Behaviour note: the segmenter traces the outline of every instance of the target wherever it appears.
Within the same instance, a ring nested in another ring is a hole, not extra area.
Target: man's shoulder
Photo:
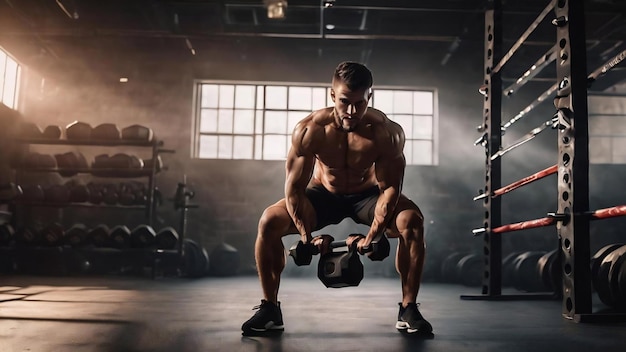
[[[306,117],[298,122],[296,126],[296,130],[301,129],[313,130],[324,129],[324,127],[333,122],[331,116],[332,108],[324,108],[312,112]]]
[[[387,117],[387,115],[383,112],[374,108],[368,108],[367,115],[367,123],[372,125],[376,130],[389,133],[396,134],[402,131],[402,127],[397,123]]]

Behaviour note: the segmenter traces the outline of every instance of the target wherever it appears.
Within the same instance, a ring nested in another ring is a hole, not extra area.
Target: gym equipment
[[[154,158],[144,160],[144,164],[143,168],[146,169],[153,169],[153,164],[157,163],[154,165],[155,169],[156,172],[160,172],[164,167],[162,159],[160,155],[158,155]]]
[[[612,252],[618,248],[624,245],[623,243],[618,243],[614,244],[609,244],[599,249],[592,257],[590,261],[591,270],[591,274],[592,286],[596,291],[602,284],[598,282],[600,266],[605,257]]]
[[[0,202],[5,202],[14,200],[19,197],[22,196],[23,192],[22,188],[18,185],[14,183],[11,182],[3,184],[0,184]]]
[[[510,253],[502,259],[502,270],[501,274],[502,278],[502,286],[508,287],[513,286],[513,281],[514,263],[515,259],[523,252],[515,251]]]
[[[82,184],[75,180],[71,180],[65,183],[65,187],[69,189],[69,201],[76,203],[88,202],[90,199],[90,193],[89,189],[86,185]]]
[[[339,288],[359,285],[364,276],[364,268],[356,249],[356,243],[359,241],[354,241],[351,247],[347,251],[335,252],[332,249],[346,246],[345,241],[335,242],[330,242],[331,251],[321,256],[318,263],[318,279],[328,288]]]
[[[74,121],[66,126],[66,138],[69,140],[88,140],[91,138],[92,128],[89,124],[84,122]]]
[[[319,254],[318,248],[310,243],[305,244],[300,240],[292,245],[289,251],[289,255],[293,258],[295,264],[299,266],[305,265],[309,265],[312,259],[312,256]],[[376,261],[381,261],[389,255],[390,249],[390,245],[388,240],[384,234],[379,234],[370,244],[369,248],[364,248],[364,251],[371,260]],[[331,248],[344,247],[346,246],[346,240],[338,242],[332,241],[330,244]],[[359,236],[363,238],[353,241],[355,244],[365,237],[361,234],[352,234],[349,236]],[[321,235],[324,236],[328,236],[333,237],[329,235]]]
[[[26,186],[22,186],[22,194],[20,198],[22,200],[30,202],[42,202],[44,199],[44,193],[43,188],[39,185],[24,185]]]
[[[122,129],[121,133],[122,139],[127,140],[136,140],[148,142],[152,141],[154,136],[152,129],[141,125],[132,125]]]
[[[545,291],[554,292],[557,296],[561,296],[562,292],[562,271],[559,250],[555,249],[548,252],[538,259],[537,266],[537,270],[541,279]]]
[[[442,261],[441,268],[441,273],[440,273],[442,281],[448,283],[454,283],[458,282],[458,276],[457,265],[460,259],[464,257],[468,253],[458,252],[452,252]]]
[[[619,284],[618,280],[620,268],[626,259],[626,244],[615,249],[604,257],[599,267],[596,282],[596,292],[601,301],[608,306],[613,307],[624,306],[626,303],[623,299],[620,299]]]
[[[112,228],[109,234],[109,236],[111,243],[114,248],[122,249],[126,249],[130,247],[131,241],[131,236],[130,238],[131,232],[126,225],[119,225]]]
[[[88,232],[88,237],[91,241],[96,247],[111,247],[111,240],[109,237],[110,230],[108,226],[104,224],[99,224]]]
[[[115,124],[111,123],[103,123],[93,128],[91,134],[91,138],[94,140],[121,140],[121,132]]]
[[[457,273],[456,275],[460,283],[466,286],[473,287],[477,287],[481,285],[482,280],[482,276],[483,260],[481,255],[475,254],[469,254],[462,257],[457,263],[456,268]]]
[[[68,203],[70,200],[70,189],[64,185],[52,185],[45,188],[44,191],[44,198],[45,202],[54,203]]]
[[[64,243],[73,247],[77,247],[84,246],[89,244],[89,232],[86,226],[83,224],[78,223],[71,226],[65,233],[64,239]]]
[[[62,132],[62,130],[60,126],[54,125],[48,125],[44,130],[42,133],[42,137],[48,139],[53,139],[57,140],[61,138]]]
[[[93,204],[99,204],[103,202],[103,185],[98,183],[90,182],[87,184],[87,188],[89,192],[89,199],[88,201]]]
[[[172,227],[165,227],[159,231],[156,235],[156,245],[158,249],[175,249],[179,240],[179,236],[176,230]]]
[[[236,275],[238,271],[240,263],[240,256],[238,250],[231,245],[222,242],[215,247],[211,252],[210,256],[210,268],[209,273],[210,275],[223,277]]]
[[[47,246],[57,246],[62,244],[64,240],[65,231],[62,225],[57,223],[53,223],[45,226],[40,233],[39,236],[41,239],[43,244]]]
[[[15,232],[14,228],[10,225],[10,224],[6,223],[0,225],[0,246],[9,245],[13,239]]]
[[[154,230],[151,226],[144,224],[139,225],[132,230],[130,235],[131,239],[131,247],[138,248],[146,248],[154,245],[156,238],[156,234]]]
[[[520,291],[531,292],[539,292],[544,291],[544,286],[537,270],[537,264],[539,260],[547,252],[543,251],[528,251],[519,255],[514,261],[514,287]]]
[[[16,245],[23,246],[35,246],[40,244],[40,233],[34,229],[30,228],[23,227],[18,229],[15,233],[14,237]]]
[[[43,133],[41,129],[36,123],[30,122],[24,122],[24,121],[20,123],[19,128],[19,134],[21,138],[31,138],[35,139],[42,138]]]
[[[114,205],[118,203],[119,197],[118,190],[118,186],[115,184],[104,184],[102,190],[101,189],[102,197],[102,201],[106,204],[110,205]]]
[[[185,238],[183,241],[183,254],[184,252],[182,267],[183,275],[187,277],[198,278],[206,275],[209,270],[209,257],[207,251],[195,241],[191,239]]]
[[[86,159],[82,153],[78,152],[71,151],[65,153],[59,154],[55,154],[54,156],[60,175],[65,177],[69,177],[73,176],[77,174],[79,170],[85,170],[89,167]]]

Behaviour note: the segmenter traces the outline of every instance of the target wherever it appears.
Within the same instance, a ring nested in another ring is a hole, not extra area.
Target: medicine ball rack
[[[23,213],[26,208],[47,207],[62,209],[67,207],[82,208],[105,208],[118,209],[123,211],[134,210],[144,210],[145,225],[153,226],[157,207],[162,200],[156,186],[156,175],[161,169],[159,155],[163,153],[174,153],[174,150],[163,149],[164,142],[153,138],[149,140],[133,139],[65,139],[35,138],[18,138],[13,141],[18,144],[26,146],[28,151],[32,145],[91,147],[103,147],[110,148],[121,147],[150,149],[151,163],[147,167],[135,168],[109,168],[81,167],[66,169],[59,167],[39,167],[25,166],[19,163],[13,166],[15,173],[15,184],[19,185],[25,173],[58,173],[64,178],[82,174],[88,174],[101,178],[131,179],[138,178],[147,178],[145,199],[127,205],[84,202],[60,201],[51,201],[44,199],[36,201],[22,199],[18,197],[8,203],[13,214],[11,223],[15,229],[23,228],[27,220]],[[153,246],[142,248],[124,248],[120,249],[108,248],[58,248],[41,246],[2,248],[13,255],[27,257],[31,254],[36,256],[45,253],[54,256],[67,256],[78,255],[84,257],[96,257],[105,260],[109,257],[116,258],[143,265],[150,266],[153,278],[157,276],[157,268],[162,269],[164,261],[177,266],[182,262],[182,244],[184,234],[180,233],[179,242],[173,249],[158,249]]]

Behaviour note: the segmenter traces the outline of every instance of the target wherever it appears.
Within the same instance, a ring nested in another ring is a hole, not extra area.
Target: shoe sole
[[[418,335],[433,335],[432,331],[422,331],[418,329],[412,328],[410,327],[409,323],[402,321],[398,321],[396,324],[396,329],[400,332],[404,334],[413,335],[413,334]]]
[[[267,323],[265,328],[257,328],[251,327],[242,331],[242,335],[247,336],[259,336],[270,335],[281,334],[284,330],[284,325],[276,325],[271,321]]]

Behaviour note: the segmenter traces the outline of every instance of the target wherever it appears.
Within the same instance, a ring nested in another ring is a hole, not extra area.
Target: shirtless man
[[[312,232],[331,224],[336,224],[347,218],[370,226],[367,235],[356,244],[360,253],[378,235],[383,233],[392,238],[399,238],[395,265],[401,277],[402,295],[396,328],[403,333],[432,333],[432,326],[420,314],[416,301],[420,285],[425,253],[423,216],[416,204],[401,194],[405,165],[403,150],[405,140],[402,128],[380,111],[368,107],[373,81],[371,72],[364,65],[353,62],[343,62],[337,66],[332,80],[331,95],[334,106],[315,111],[297,124],[292,135],[292,144],[286,160],[285,198],[266,208],[259,221],[255,252],[258,273],[264,297],[257,311],[242,327],[244,336],[284,331],[284,327],[278,294],[281,273],[285,266],[285,250],[281,239],[284,235],[299,233],[303,242],[315,244],[323,254],[327,250],[330,239],[325,236],[312,237]],[[348,244],[358,238],[348,238]]]

